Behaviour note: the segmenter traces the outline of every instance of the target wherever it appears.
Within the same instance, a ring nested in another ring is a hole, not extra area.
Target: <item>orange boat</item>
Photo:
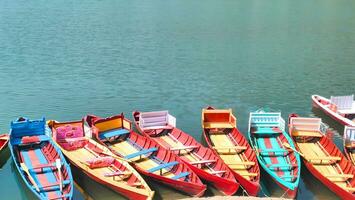
[[[208,107],[202,110],[202,125],[204,137],[209,147],[229,166],[237,180],[246,192],[251,196],[257,196],[260,188],[260,171],[256,155],[252,148],[243,134],[236,128],[236,119],[231,109],[225,110],[214,109],[213,107]]]

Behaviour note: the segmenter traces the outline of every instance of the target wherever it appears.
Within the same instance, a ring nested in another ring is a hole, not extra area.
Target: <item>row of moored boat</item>
[[[142,177],[147,177],[192,196],[201,197],[206,189],[205,183],[209,183],[226,195],[234,195],[239,189],[251,196],[257,196],[260,190],[260,169],[264,170],[289,198],[296,198],[301,168],[301,158],[310,172],[325,185],[340,197],[346,199],[355,199],[355,150],[355,128],[350,124],[345,128],[344,141],[346,157],[326,135],[327,130],[320,118],[311,118],[301,117],[296,114],[290,114],[288,121],[288,132],[286,132],[286,123],[279,112],[266,112],[261,109],[249,114],[248,139],[237,129],[237,120],[230,109],[218,109],[208,107],[202,110],[202,121],[203,135],[208,147],[203,146],[191,136],[176,127],[176,119],[166,111],[144,112],[133,111],[133,122],[139,134],[133,130],[132,122],[122,114],[105,118],[89,115],[78,121],[60,122],[52,120],[31,120],[21,117],[11,123],[10,137],[6,134],[0,136],[0,149],[6,146],[8,140],[14,162],[23,180],[39,199],[73,199],[73,180],[70,167],[67,160],[91,178],[130,199],[153,199],[154,193]],[[332,117],[337,115],[347,119],[337,120],[353,123],[351,109],[355,109],[355,105],[350,97],[333,97],[329,100],[314,94],[312,97],[314,106],[320,108]],[[334,105],[338,108],[344,104],[354,106],[348,107],[347,114],[337,112],[345,109],[334,109]]]

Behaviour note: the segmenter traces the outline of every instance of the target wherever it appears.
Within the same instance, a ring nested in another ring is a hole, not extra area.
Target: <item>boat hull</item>
[[[7,134],[0,134],[0,152],[4,150],[8,145],[9,139],[9,135]]]
[[[343,199],[355,199],[355,195],[352,194],[343,189],[322,175],[319,171],[314,168],[312,164],[311,164],[307,161],[303,159],[303,162],[306,167],[311,173],[315,178],[316,178],[328,188],[336,194]]]
[[[260,173],[259,166],[257,163],[256,156],[254,153],[256,164],[255,162],[256,166],[254,170],[254,171],[258,173],[257,177],[256,177],[255,181],[251,181],[242,176],[234,170],[231,167],[230,169],[232,172],[237,181],[239,182],[243,189],[247,192],[249,196],[257,196],[258,193],[260,189],[260,182],[259,184],[260,178]],[[205,131],[204,130],[203,134],[206,142],[211,149],[213,148],[213,147]],[[217,155],[222,159],[216,150],[212,149],[215,153]],[[253,150],[252,152],[254,152]]]
[[[211,184],[225,195],[231,195],[235,194],[239,187],[239,184],[236,182],[231,180],[220,178],[216,176],[210,175],[212,174],[208,173],[201,169],[192,165],[187,161],[183,160],[199,177]]]
[[[313,107],[318,109],[325,113],[326,115],[330,117],[334,120],[343,125],[348,126],[355,126],[355,122],[352,121],[342,116],[337,113],[332,111],[325,106],[325,105],[330,103],[329,99],[316,95],[312,95],[312,105]]]

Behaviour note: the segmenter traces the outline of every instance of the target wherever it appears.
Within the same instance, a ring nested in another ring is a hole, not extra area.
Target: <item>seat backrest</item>
[[[337,108],[341,110],[352,109],[353,99],[354,99],[354,95],[351,95],[347,96],[331,96],[330,100],[332,104],[338,105],[337,106]]]
[[[355,127],[353,127],[345,126],[344,132],[344,136],[346,140],[353,141],[355,141]]]
[[[139,124],[140,128],[145,129],[151,127],[165,126],[170,125],[175,127],[176,123],[176,119],[167,112],[169,111],[156,111],[152,112],[141,112],[139,115]]]
[[[232,110],[230,109],[215,109],[213,110],[203,109],[203,117],[202,115],[203,122],[216,122],[231,123],[235,123],[235,118],[232,113]]]
[[[30,120],[26,118],[19,118],[22,120],[19,120],[11,122],[11,128],[10,133],[11,137],[19,137],[27,136],[44,135],[45,133],[45,129],[46,123],[45,118],[43,118],[39,120]]]
[[[281,113],[279,112],[266,112],[262,110],[258,110],[258,111],[250,113],[249,118],[248,130],[251,130],[251,128],[270,127],[276,127],[280,128],[281,131],[285,131],[285,122],[281,116]]]
[[[85,134],[83,129],[81,125],[82,124],[74,125],[69,124],[61,126],[60,126],[56,128],[57,135],[56,136],[57,141],[65,140],[66,139],[71,138],[69,139],[75,138],[79,138],[84,137]]]
[[[114,129],[122,128],[123,123],[122,122],[122,118],[118,117],[120,118],[112,118],[108,120],[104,120],[95,122],[94,124],[97,129],[98,127],[99,132],[103,132]]]
[[[296,117],[292,117],[290,120],[290,127],[291,131],[294,130],[305,131],[309,131],[320,132],[321,130],[321,126],[322,122],[320,118],[314,118]]]

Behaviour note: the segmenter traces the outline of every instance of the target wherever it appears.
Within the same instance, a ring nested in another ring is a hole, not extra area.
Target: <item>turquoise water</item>
[[[201,140],[200,114],[202,108],[208,105],[233,108],[237,116],[240,129],[246,133],[248,113],[262,106],[282,111],[285,118],[291,111],[307,116],[311,115],[322,116],[311,110],[310,95],[316,93],[324,96],[348,94],[354,93],[355,35],[355,2],[348,0],[302,0],[296,1],[274,0],[269,1],[259,0],[153,0],[149,1],[133,0],[84,0],[71,1],[67,0],[47,1],[1,0],[0,8],[0,132],[8,132],[9,122],[19,116],[38,118],[42,116],[60,121],[80,119],[83,115],[91,113],[103,116],[125,112],[129,118],[134,108],[145,111],[167,109],[177,118],[177,126]],[[0,175],[0,193],[8,199],[31,199],[31,196],[19,179],[11,160],[2,161]],[[335,195],[318,182],[303,168],[298,198],[335,199]],[[77,184],[88,193],[75,192],[76,199],[83,199],[88,195],[95,199],[117,199],[119,195],[95,183],[79,172],[75,172]],[[154,188],[159,191],[156,197],[166,199],[188,197],[153,183]],[[282,196],[270,187],[264,187],[264,193],[275,196]],[[333,136],[337,144],[341,144],[341,136],[337,133]],[[210,188],[206,195],[219,194]],[[340,127],[333,124],[334,129],[341,132]]]

